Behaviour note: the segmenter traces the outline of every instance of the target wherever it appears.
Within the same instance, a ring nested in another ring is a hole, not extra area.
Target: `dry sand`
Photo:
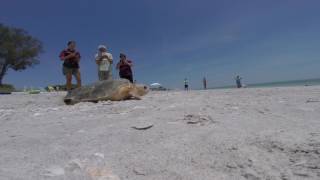
[[[226,90],[151,92],[139,101],[134,100],[118,102],[81,103],[69,107],[62,103],[63,93],[44,93],[36,95],[21,94],[5,95],[0,95],[0,180],[29,180],[48,179],[79,180],[83,179],[126,180],[194,180],[247,179],[251,180],[266,179],[289,179],[320,179],[320,87],[291,87],[284,88],[231,89]],[[150,129],[138,130],[131,127],[143,128],[153,125]]]

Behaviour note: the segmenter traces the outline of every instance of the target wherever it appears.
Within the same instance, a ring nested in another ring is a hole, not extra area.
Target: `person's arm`
[[[101,62],[101,56],[100,58],[98,54],[96,54],[95,57],[95,61],[98,66]]]
[[[68,56],[65,56],[65,51],[63,50],[60,54],[59,56],[61,61],[62,60],[63,61],[67,59]]]
[[[126,60],[126,62],[131,68],[133,65],[133,64],[131,60]]]
[[[59,58],[63,61],[71,58],[77,55],[75,54],[77,53],[72,53],[68,55],[67,56],[65,50],[61,52],[59,57],[61,57]]]
[[[100,58],[102,59],[105,58],[109,58],[109,56],[104,54],[103,56],[102,54]]]
[[[111,65],[113,62],[113,57],[111,53],[110,52],[108,59]]]
[[[79,62],[80,62],[80,59],[81,57],[79,52],[77,52],[73,53],[73,56],[76,57],[76,61]]]

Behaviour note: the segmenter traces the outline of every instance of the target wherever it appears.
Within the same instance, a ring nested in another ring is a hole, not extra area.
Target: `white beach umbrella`
[[[153,83],[149,85],[152,87],[160,87],[162,85],[159,83]]]

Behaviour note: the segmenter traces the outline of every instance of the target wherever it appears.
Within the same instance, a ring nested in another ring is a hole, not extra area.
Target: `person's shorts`
[[[98,76],[100,81],[104,80],[108,80],[111,76],[109,71],[98,71]]]
[[[79,68],[70,68],[63,66],[63,75],[71,74],[75,76],[79,71]]]
[[[133,82],[133,76],[131,75],[120,75],[120,78],[129,80],[132,84]]]

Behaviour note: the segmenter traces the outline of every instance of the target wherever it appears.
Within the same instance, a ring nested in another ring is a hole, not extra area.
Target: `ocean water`
[[[320,79],[307,79],[305,80],[293,80],[287,81],[271,82],[261,83],[249,84],[245,84],[245,81],[244,83],[246,88],[250,88],[267,87],[285,87],[302,86],[311,86],[320,85]],[[219,89],[232,88],[236,88],[236,85],[231,85],[233,86],[226,86],[222,87],[210,88],[211,89]]]

